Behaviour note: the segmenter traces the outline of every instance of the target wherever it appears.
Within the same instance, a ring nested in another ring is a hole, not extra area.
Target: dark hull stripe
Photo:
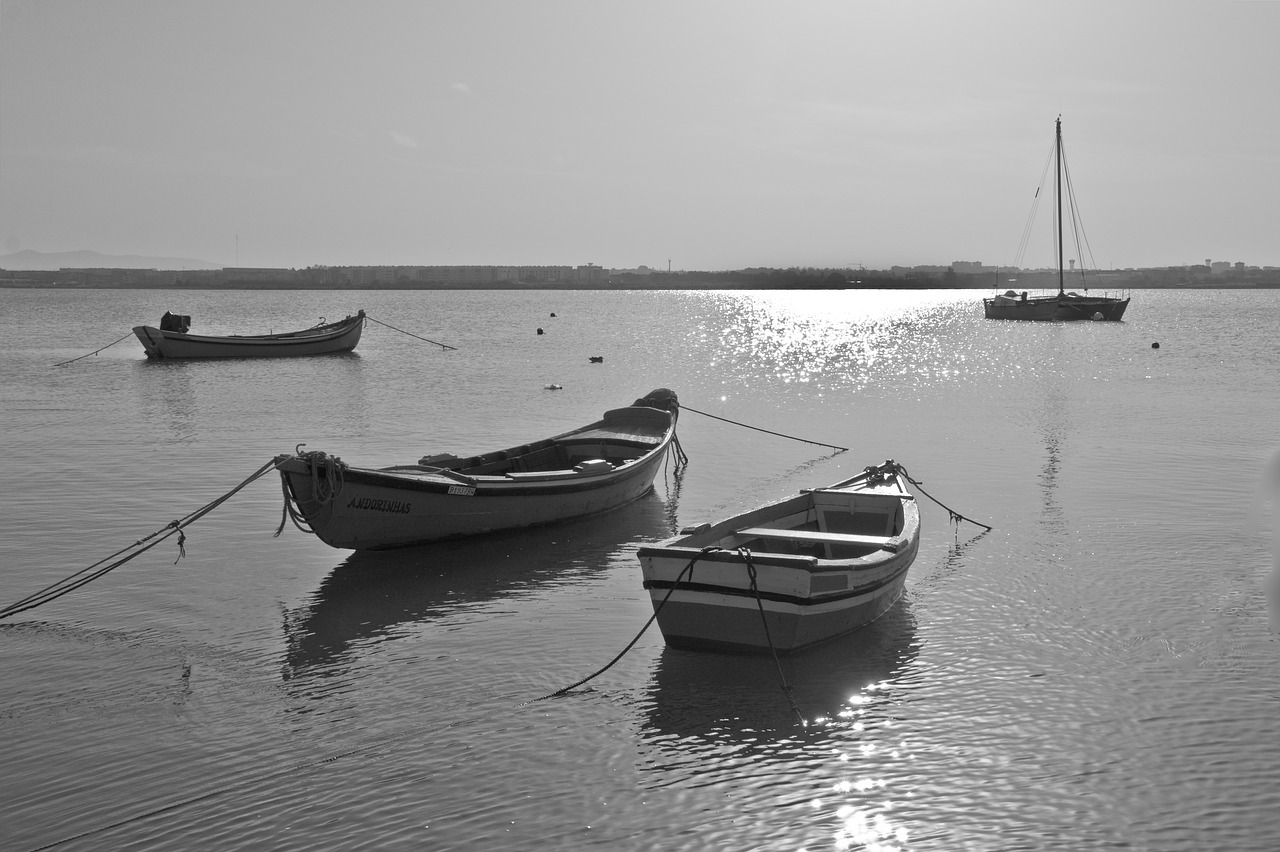
[[[808,606],[821,605],[871,594],[884,587],[890,585],[908,571],[910,562],[877,581],[839,592],[803,597],[760,591],[759,598],[763,600],[799,606]],[[675,588],[682,591],[740,597],[755,598],[757,593],[750,589],[707,584],[682,582],[677,585],[671,581],[647,580],[643,584],[646,589],[663,591]]]

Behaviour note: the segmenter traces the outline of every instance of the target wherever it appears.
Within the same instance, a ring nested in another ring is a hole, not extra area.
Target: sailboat
[[[985,318],[992,319],[1036,320],[1042,321],[1065,320],[1121,320],[1130,301],[1128,297],[1095,296],[1067,291],[1065,287],[1063,240],[1063,186],[1064,164],[1060,115],[1055,124],[1055,199],[1056,203],[1058,288],[1058,294],[1030,295],[1025,291],[1020,293],[1011,289],[983,300]],[[1076,206],[1073,199],[1069,207],[1074,216]],[[1073,219],[1073,232],[1079,235]],[[1067,190],[1071,192],[1069,178]]]

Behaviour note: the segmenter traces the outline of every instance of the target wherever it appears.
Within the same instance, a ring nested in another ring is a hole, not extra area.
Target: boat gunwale
[[[718,584],[691,582],[677,582],[670,580],[644,580],[642,586],[652,594],[656,591],[678,594],[682,592],[698,595],[723,595],[729,597],[742,597],[775,603],[805,607],[826,605],[872,594],[885,587],[891,585],[908,572],[914,559],[914,552],[911,559],[899,560],[905,563],[883,576],[855,587],[827,592],[812,593],[804,596],[785,594],[758,588],[729,586]],[[882,568],[886,566],[882,563],[874,567]]]
[[[139,328],[149,333],[153,332],[166,340],[215,345],[224,344],[264,344],[297,342],[310,344],[334,338],[350,332],[358,324],[362,324],[365,318],[362,312],[337,322],[295,331],[261,335],[207,335],[161,329],[153,326],[144,325],[133,328],[136,334]]]

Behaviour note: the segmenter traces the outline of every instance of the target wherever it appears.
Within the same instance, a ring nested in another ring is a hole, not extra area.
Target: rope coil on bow
[[[312,498],[322,507],[336,499],[344,487],[344,472],[348,465],[339,458],[320,451],[302,452],[305,442],[295,446],[295,458],[302,460],[307,464],[311,479]],[[282,517],[273,537],[279,537],[290,520],[298,530],[312,536],[316,532],[309,526],[288,482],[282,477],[281,485],[283,496]]]

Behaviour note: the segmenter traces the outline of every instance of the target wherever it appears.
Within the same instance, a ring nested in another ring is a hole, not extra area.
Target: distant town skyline
[[[789,267],[738,267],[726,269],[693,269],[669,266],[662,268],[641,264],[634,267],[623,267],[604,264],[457,264],[309,264],[285,267],[245,267],[218,264],[194,258],[147,257],[134,255],[107,255],[88,250],[48,253],[28,249],[9,254],[0,254],[0,270],[27,271],[55,271],[63,269],[151,269],[171,271],[192,270],[258,270],[264,272],[321,268],[414,270],[480,268],[503,270],[535,269],[596,270],[647,274],[745,271],[755,269],[817,269],[878,272],[890,272],[896,270],[925,270],[939,272],[948,269],[963,275],[984,274],[1006,270],[1043,270],[1057,268],[1042,266],[1000,266],[979,261],[954,261],[948,264],[895,264],[888,267],[869,267],[861,264],[855,265],[818,267],[811,265],[796,265]],[[1150,267],[1108,268],[1089,271],[1114,271],[1202,267],[1213,273],[1280,268],[1247,263],[1243,261],[1217,261],[1206,257],[1202,262],[1187,264],[1160,264]],[[1068,269],[1076,269],[1076,260],[1068,259]]]
[[[1280,26],[1280,4],[1215,2],[865,2],[837,0],[783,4],[738,0],[604,4],[575,0],[352,4],[335,0],[171,4],[149,0],[5,0],[0,6],[0,253],[91,250],[108,255],[192,258],[227,267],[594,264],[618,269],[886,268],[977,261],[994,266],[1046,267],[1053,263],[1048,211],[1042,208],[1020,263],[1018,250],[1052,144],[1053,121],[1060,116],[1091,269],[1157,268],[1215,261],[1280,266],[1275,230],[1280,184],[1280,114],[1269,106],[1280,60],[1271,43]]]

